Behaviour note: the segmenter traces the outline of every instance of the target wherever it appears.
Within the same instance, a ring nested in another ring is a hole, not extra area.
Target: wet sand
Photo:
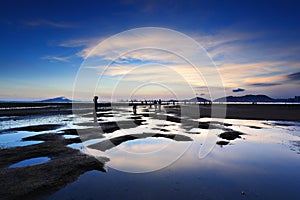
[[[21,147],[15,147],[0,150],[0,193],[1,199],[14,199],[23,198],[34,199],[44,197],[62,188],[68,184],[78,179],[80,175],[88,171],[94,170],[105,171],[104,165],[109,159],[104,157],[100,158],[97,158],[84,154],[78,150],[67,147],[66,145],[81,142],[80,138],[76,138],[64,139],[63,134],[55,134],[51,133],[32,136],[23,139],[23,141],[44,141],[43,143]],[[50,158],[50,161],[40,164],[16,168],[9,168],[11,165],[24,160],[40,157],[46,157]],[[35,126],[35,130],[37,130],[39,126]],[[45,128],[42,124],[41,129]]]
[[[227,104],[225,108],[224,105],[213,104],[215,105],[199,105],[200,111],[200,117],[211,117],[211,108],[215,109],[221,113],[225,110],[226,113],[225,118],[232,119],[243,119],[264,120],[272,120],[295,121],[300,121],[300,105],[294,104],[296,105],[290,104],[252,104]],[[184,106],[190,106],[191,108],[196,105],[181,105]],[[213,117],[222,117],[222,114],[217,115]]]

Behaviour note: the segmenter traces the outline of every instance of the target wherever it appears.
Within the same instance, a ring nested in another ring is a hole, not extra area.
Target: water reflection
[[[23,167],[35,165],[41,164],[46,162],[50,160],[50,158],[48,157],[36,157],[38,158],[33,158],[24,160],[14,164],[8,167],[10,168],[14,168]]]
[[[3,123],[3,129],[25,127],[30,125],[59,124],[64,126],[52,130],[37,132],[27,131],[3,132],[0,136],[0,142],[4,152],[14,146],[22,146],[18,151],[31,151],[44,158],[49,148],[47,144],[57,150],[57,138],[61,136],[59,146],[62,152],[71,152],[70,155],[75,155],[76,167],[80,168],[80,160],[85,158],[76,151],[68,150],[71,148],[78,149],[86,154],[98,157],[106,157],[110,159],[106,164],[108,172],[91,171],[84,174],[76,181],[77,177],[84,172],[98,168],[94,162],[93,168],[86,162],[86,168],[64,183],[71,183],[53,195],[49,199],[71,198],[69,199],[90,198],[101,195],[108,199],[125,198],[165,198],[180,199],[184,198],[233,199],[247,198],[252,199],[270,199],[274,198],[299,199],[300,159],[299,153],[300,135],[300,124],[296,122],[266,121],[227,119],[223,121],[218,119],[204,118],[198,119],[194,118],[182,117],[177,109],[161,107],[160,111],[147,107],[137,107],[137,115],[132,115],[132,108],[126,107],[118,107],[114,109],[98,109],[96,125],[91,111],[76,115],[41,116],[29,119],[21,118],[15,121],[6,119]],[[242,133],[232,140],[228,137],[223,137],[225,132],[235,132]],[[154,169],[161,169],[152,173],[138,174],[128,174],[120,171],[136,172],[148,172]],[[51,165],[56,166],[57,162],[50,161],[42,164],[46,168]],[[64,163],[66,169],[74,160],[70,159]],[[11,162],[2,164],[6,167],[17,162]],[[190,138],[190,141],[180,140],[180,137]],[[36,140],[23,141],[29,137]],[[78,133],[83,142],[79,143]],[[48,156],[54,158],[53,152]],[[60,176],[55,175],[59,181]],[[241,195],[242,191],[246,195]]]

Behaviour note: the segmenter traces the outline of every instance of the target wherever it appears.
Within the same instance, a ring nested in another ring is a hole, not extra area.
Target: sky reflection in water
[[[126,198],[137,199],[148,198],[152,199],[159,198],[188,199],[186,198],[214,199],[300,199],[300,170],[300,123],[296,122],[265,121],[226,119],[225,122],[233,125],[227,128],[245,133],[241,138],[232,141],[227,145],[223,146],[215,145],[216,141],[223,140],[208,130],[195,128],[187,132],[177,123],[165,121],[148,117],[142,117],[147,123],[134,128],[123,130],[118,130],[112,133],[103,134],[105,137],[86,141],[82,144],[72,144],[68,146],[80,149],[89,154],[109,157],[111,161],[107,163],[108,173],[93,171],[85,173],[77,180],[49,197],[50,200],[59,198],[70,199],[105,197],[105,199]],[[83,147],[111,138],[134,133],[148,132],[166,134],[182,134],[193,138],[192,142],[180,142],[164,138],[144,138],[126,141],[115,147],[103,152],[93,149]],[[21,141],[22,138],[38,134],[42,134],[46,132],[38,132],[19,131],[11,133],[0,133],[1,146],[8,147],[35,144],[31,141],[25,142]],[[56,116],[44,117],[11,121],[7,120],[2,123],[2,128],[25,126],[30,124],[57,123]],[[86,128],[86,126],[79,126],[73,124],[90,121],[89,118],[77,118],[72,115],[60,116],[59,121],[66,125],[58,130],[46,131],[54,133],[64,129],[75,128]],[[153,172],[138,174],[122,172],[117,169],[142,170],[146,171],[155,167],[160,168],[163,162],[167,165],[163,168]],[[212,150],[203,158],[198,158],[202,145],[207,142],[213,144]],[[127,119],[129,115],[121,112],[115,119]],[[218,119],[211,119],[203,118],[196,121],[218,121]],[[169,159],[175,156],[179,158],[175,160]],[[164,128],[164,131],[157,129],[152,128]],[[65,136],[71,138],[75,136]]]
[[[231,141],[229,145],[223,146],[216,145],[206,157],[199,159],[199,151],[208,135],[208,141],[216,143],[216,136],[210,135],[208,131],[202,129],[200,134],[188,134],[194,140],[182,156],[170,165],[160,170],[148,173],[137,174],[127,173],[108,167],[108,173],[93,171],[82,175],[78,180],[51,196],[50,199],[66,197],[78,199],[83,198],[105,197],[107,199],[121,198],[140,199],[146,198],[155,199],[169,198],[176,199],[290,199],[299,199],[300,177],[300,148],[292,145],[291,141],[300,141],[299,135],[300,127],[298,122],[280,122],[283,124],[288,123],[289,126],[275,124],[279,122],[266,121],[228,119],[224,122],[233,124],[230,129],[243,132],[242,138]],[[162,138],[148,138],[124,142],[118,146],[105,152],[111,159],[108,166],[112,163],[115,169],[117,165],[123,169],[145,169],[150,168],[157,164],[149,159],[142,159],[147,153],[159,150],[169,146],[169,150],[156,155],[155,162],[159,160],[163,162],[175,152],[185,142],[177,142]],[[166,126],[173,129],[183,131],[179,126]],[[123,134],[117,130],[114,134]],[[151,122],[158,125],[159,121]],[[209,119],[202,119],[199,121],[206,121]]]

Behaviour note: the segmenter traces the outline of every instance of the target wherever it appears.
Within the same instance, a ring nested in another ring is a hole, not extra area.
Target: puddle
[[[33,158],[24,160],[14,164],[8,167],[11,168],[16,168],[29,166],[41,164],[45,163],[51,160],[49,157],[36,157],[38,158]]]

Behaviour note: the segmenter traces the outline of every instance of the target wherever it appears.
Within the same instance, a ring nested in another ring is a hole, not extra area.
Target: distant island
[[[300,102],[300,96],[295,96],[294,98],[282,99],[276,99],[269,97],[270,96],[259,94],[261,95],[253,95],[235,96],[228,96],[219,98],[212,101],[201,97],[196,97],[191,99],[181,100],[169,100],[170,103],[170,101],[181,102],[197,102],[201,103],[201,102],[205,103],[210,102],[267,102],[274,103],[279,102],[277,103],[292,102]]]
[[[73,101],[63,96],[59,96],[61,97],[52,98],[39,101],[37,102],[46,103],[70,103]]]
[[[230,96],[219,98],[214,100],[214,102],[275,102],[281,103],[279,102],[300,102],[300,96],[295,96],[294,98],[282,99],[275,99],[270,97],[266,95],[246,95],[242,96]]]

